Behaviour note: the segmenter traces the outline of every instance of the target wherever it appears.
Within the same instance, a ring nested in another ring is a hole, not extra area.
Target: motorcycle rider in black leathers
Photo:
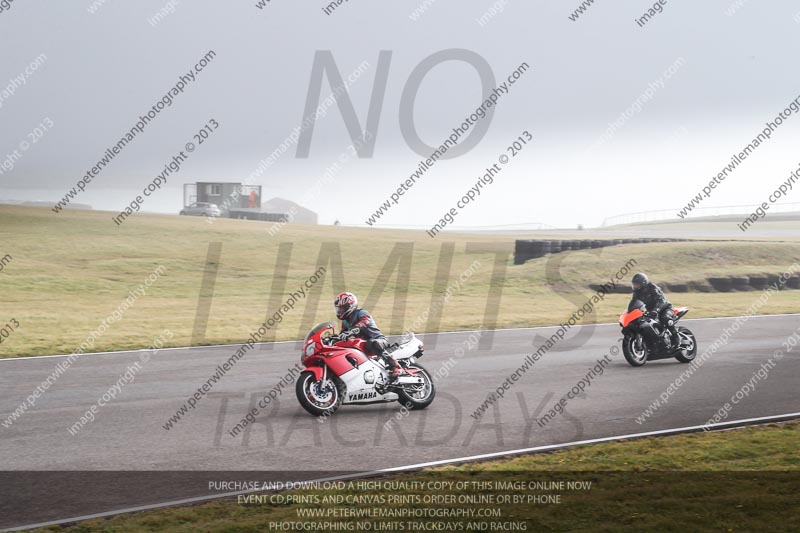
[[[636,273],[632,279],[633,298],[642,301],[645,305],[647,310],[647,314],[655,318],[657,317],[660,323],[664,326],[671,336],[672,348],[677,348],[679,345],[679,337],[673,321],[675,317],[673,308],[661,289],[655,284],[650,282],[646,274],[642,273]]]

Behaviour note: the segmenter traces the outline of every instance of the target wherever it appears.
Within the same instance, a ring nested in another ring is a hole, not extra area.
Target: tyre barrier
[[[763,291],[776,286],[781,290],[800,290],[800,276],[796,275],[787,279],[781,286],[778,275],[758,274],[747,276],[711,277],[703,281],[694,281],[686,283],[679,283],[663,282],[658,285],[667,293],[678,293],[697,292],[701,293],[743,291]],[[632,291],[627,284],[619,284],[609,292],[613,294],[628,294]],[[601,291],[602,284],[588,284],[589,288],[594,291]]]
[[[708,278],[708,282],[715,291],[720,292],[730,292],[733,286],[732,279],[727,277],[712,277]]]
[[[690,292],[696,292],[705,293],[714,292],[713,288],[708,282],[704,280],[705,281],[697,281],[688,283]]]
[[[789,278],[782,284],[780,284],[780,276],[772,274],[756,274],[747,276],[713,277],[707,279],[712,291],[725,292],[730,292],[731,290],[742,291],[761,291],[766,290],[771,287],[776,287],[780,290],[796,290],[800,289],[800,276],[794,276]],[[704,291],[698,287],[702,285],[697,285],[692,288],[704,293]]]
[[[629,286],[625,285],[618,285],[607,292],[614,294],[630,294],[632,290]],[[595,292],[604,291],[608,290],[601,284],[589,284],[588,288]]]
[[[775,286],[782,290],[800,290],[800,275],[795,275],[787,279],[783,285],[779,284],[779,275],[759,273],[746,276],[710,277],[705,280],[694,281],[686,283],[664,283],[663,287],[670,292],[678,293],[695,292],[705,293],[714,292],[749,291],[762,291]],[[514,260],[515,265],[523,264],[527,261],[552,254],[576,250],[594,249],[602,247],[629,244],[668,242],[692,242],[692,239],[664,238],[627,238],[602,240],[596,239],[564,240],[544,240],[532,239],[515,241]],[[630,288],[626,285],[619,285],[610,292],[615,293],[630,293]],[[601,285],[588,285],[594,291],[600,290]]]
[[[690,239],[656,238],[629,238],[625,239],[591,239],[569,240],[550,240],[524,239],[515,241],[514,265],[523,264],[529,260],[538,258],[549,254],[577,250],[594,249],[603,247],[627,244],[655,243],[660,242],[686,242]]]
[[[689,285],[684,283],[669,283],[666,287],[667,292],[678,293],[685,293],[689,292]]]
[[[750,277],[746,276],[736,276],[732,278],[731,277],[733,289],[737,291],[750,291],[754,290],[750,283]]]
[[[514,265],[524,264],[528,260],[533,258],[526,241],[517,240],[515,241],[514,256]]]
[[[536,240],[515,240],[514,261],[514,265],[523,264],[529,260],[538,258],[551,253],[551,248],[550,241]]]

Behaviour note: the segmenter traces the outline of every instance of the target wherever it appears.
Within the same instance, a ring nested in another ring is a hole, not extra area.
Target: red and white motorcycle
[[[400,342],[389,346],[388,353],[397,361],[398,371],[397,381],[388,385],[388,371],[384,362],[380,358],[367,356],[364,349],[366,341],[359,338],[345,338],[335,334],[335,327],[331,322],[317,324],[307,335],[303,345],[301,360],[306,369],[299,375],[296,386],[297,398],[304,409],[315,416],[330,416],[343,404],[368,404],[398,401],[409,409],[423,409],[432,403],[435,395],[434,383],[429,372],[415,361],[423,355],[424,344],[412,333],[406,334]]]

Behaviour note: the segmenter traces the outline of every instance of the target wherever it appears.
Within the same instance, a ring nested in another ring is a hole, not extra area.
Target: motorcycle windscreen
[[[306,337],[304,341],[304,345],[311,339],[318,334],[320,334],[320,338],[324,338],[328,336],[333,335],[335,331],[335,327],[333,323],[329,322],[324,322],[316,325],[310,330]],[[329,333],[328,333],[324,330],[329,330]]]
[[[642,309],[642,310],[647,307],[645,305],[641,300],[633,298],[630,302],[628,306],[627,311],[629,313],[634,310],[638,309]]]

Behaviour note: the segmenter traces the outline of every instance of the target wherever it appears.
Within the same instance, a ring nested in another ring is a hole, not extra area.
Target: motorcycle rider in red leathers
[[[365,347],[368,354],[379,357],[385,362],[388,369],[389,383],[397,381],[397,362],[387,353],[388,343],[385,336],[377,326],[369,312],[363,309],[359,309],[357,297],[351,292],[343,292],[336,297],[334,303],[336,317],[342,321],[341,337],[358,337],[367,341]]]

